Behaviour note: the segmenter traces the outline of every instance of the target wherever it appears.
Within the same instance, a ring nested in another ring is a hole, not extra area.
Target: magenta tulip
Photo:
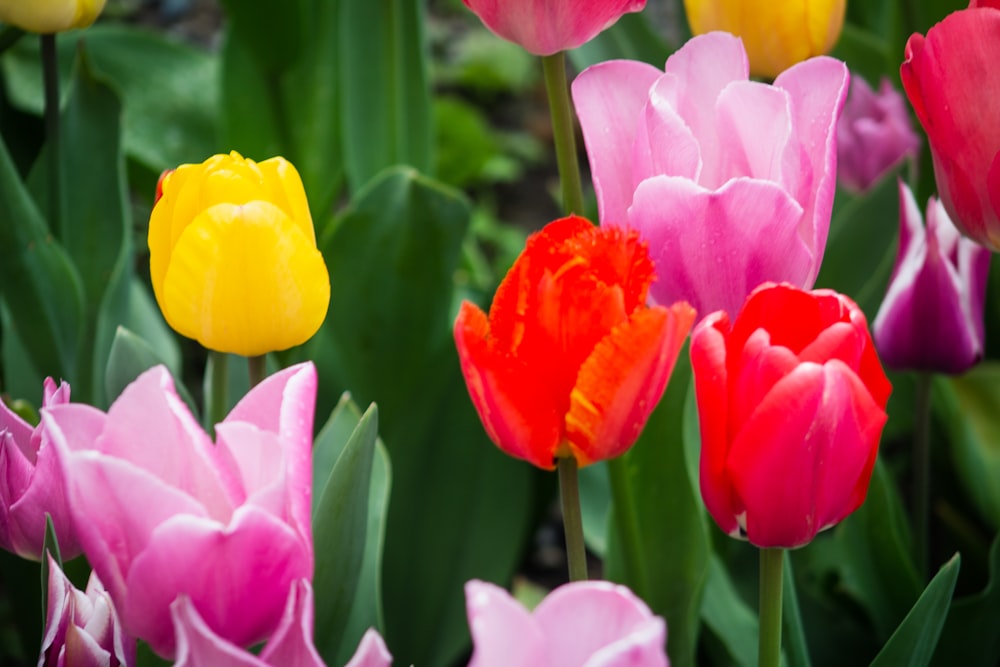
[[[898,256],[888,290],[873,325],[874,340],[885,364],[896,369],[931,371],[953,374],[964,372],[980,360],[984,352],[984,304],[991,251],[969,239],[961,237],[940,201],[932,197],[928,203],[926,230],[913,194],[907,186],[900,181],[900,239]]]
[[[665,653],[666,627],[662,618],[655,616],[644,603],[625,587],[601,581],[589,581],[566,584],[553,591],[530,613],[506,591],[492,584],[475,580],[467,583],[465,589],[469,625],[475,649],[469,667],[667,667],[669,663]]]
[[[534,0],[463,0],[464,4],[474,12],[491,31],[502,38],[520,45],[530,53],[543,56],[578,47],[587,42],[612,25],[625,13],[642,11],[647,0],[548,0],[541,2]]]
[[[906,157],[914,155],[920,146],[920,141],[913,129],[906,103],[901,93],[894,88],[887,78],[882,79],[878,92],[874,91],[863,77],[854,76],[851,81],[850,92],[837,127],[838,159],[838,179],[843,187],[856,192],[864,192],[877,182],[892,168]]]
[[[950,217],[963,233],[994,251],[1000,251],[1000,126],[995,111],[1000,89],[1000,0],[973,0],[968,9],[954,12],[930,29],[926,36],[914,33],[906,43],[905,58],[900,71],[903,86],[916,114],[928,136],[939,195]]]
[[[124,390],[107,413],[80,404],[57,406],[42,410],[42,420],[55,446],[68,483],[68,494],[84,553],[110,593],[129,633],[147,641],[156,653],[172,658],[176,646],[169,605],[184,594],[213,633],[238,646],[249,646],[270,636],[278,625],[291,588],[298,579],[310,579],[313,572],[311,528],[311,444],[316,381],[315,367],[309,364],[289,368],[264,380],[247,394],[216,429],[214,445],[176,393],[169,373],[161,366],[146,372]]]
[[[0,401],[0,547],[28,559],[41,560],[47,513],[51,516],[62,556],[67,559],[76,557],[81,551],[66,500],[62,474],[43,427],[32,427]],[[57,387],[53,379],[49,378],[44,381],[43,408],[69,403],[70,386],[63,382]]]
[[[836,176],[836,124],[846,93],[849,73],[842,62],[822,56],[799,63],[778,76],[773,85],[749,81],[747,56],[740,40],[726,33],[711,33],[694,38],[669,58],[664,71],[635,61],[610,61],[588,68],[573,82],[573,94],[587,148],[602,224],[636,227],[649,243],[658,278],[650,290],[655,302],[667,304],[686,299],[702,315],[721,309],[734,313],[749,293],[763,281],[784,281],[810,288],[817,276],[828,233]]]
[[[49,556],[48,594],[46,624],[38,667],[128,667],[135,664],[135,640],[124,633],[111,600],[97,576],[92,572],[85,592],[75,589],[54,559]]]

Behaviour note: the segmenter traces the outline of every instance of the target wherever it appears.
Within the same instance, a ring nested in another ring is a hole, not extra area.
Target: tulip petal
[[[345,667],[391,667],[392,658],[382,638],[374,628],[369,628],[363,636],[355,653]]]
[[[625,587],[601,581],[592,581],[563,586],[554,590],[535,608],[534,621],[542,635],[548,638],[547,651],[548,661],[531,663],[549,665],[553,667],[594,666],[607,666],[666,667],[667,663],[663,650],[666,638],[666,630],[662,619],[655,617],[646,605]]]
[[[469,627],[475,649],[468,667],[533,667],[550,664],[547,659],[545,634],[530,613],[504,590],[490,583],[475,580],[465,583],[465,593]]]
[[[658,277],[650,290],[657,303],[670,303],[687,298],[700,314],[720,309],[736,313],[747,294],[764,281],[786,281],[800,285],[806,283],[812,267],[813,253],[800,237],[798,231],[803,209],[775,183],[737,178],[713,193],[686,179],[658,176],[643,182],[636,191],[633,204],[629,211],[629,221],[649,242]]]
[[[651,65],[634,61],[619,60],[600,63],[584,70],[572,83],[572,95],[586,145],[602,224],[625,224],[635,185],[632,169],[632,156],[629,150],[636,136],[641,111],[646,103],[651,87],[663,73]]]
[[[628,197],[629,204],[635,188],[644,180],[658,174],[683,177],[697,181],[703,172],[702,147],[678,111],[680,89],[681,83],[675,74],[663,74],[651,87],[643,113],[639,115],[632,152],[632,177]],[[602,222],[615,222],[602,216]],[[627,219],[623,217],[619,220],[623,222]],[[595,187],[598,182],[595,175]]]
[[[272,202],[287,213],[291,221],[314,246],[316,245],[315,231],[303,183],[297,169],[283,157],[277,156],[256,164],[263,176],[262,184],[270,195],[267,200]],[[258,192],[252,198],[257,199],[262,198]],[[239,202],[228,200],[233,203]]]
[[[576,386],[570,394],[570,408],[566,418],[566,431],[570,446],[580,466],[620,455],[632,445],[661,397],[679,352],[694,321],[695,311],[685,303],[677,303],[669,309],[659,307],[637,311],[630,321],[612,330],[609,336],[599,342],[580,370]]]
[[[737,81],[729,84],[720,94],[715,104],[716,130],[719,139],[718,154],[712,156],[698,182],[708,189],[717,189],[730,179],[743,176],[778,183],[784,190],[794,193],[798,191],[798,181],[801,171],[798,161],[798,144],[792,144],[793,132],[789,95],[782,89],[753,81]]]
[[[492,441],[502,450],[512,456],[526,460],[545,469],[554,469],[553,457],[561,438],[562,417],[547,387],[540,385],[532,371],[520,360],[496,351],[491,344],[490,324],[484,312],[469,302],[463,302],[454,326],[454,335],[462,369],[472,401]]]
[[[177,643],[177,653],[175,667],[268,667],[267,663],[253,655],[216,635],[202,618],[187,595],[180,595],[170,606],[170,612]]]
[[[281,621],[260,655],[261,660],[277,667],[285,665],[297,667],[325,667],[313,644],[313,591],[308,579],[300,579],[293,583]],[[377,663],[373,662],[356,664],[352,660],[346,667],[376,667]],[[373,631],[369,631],[361,642],[363,646]],[[387,667],[391,664],[387,661],[383,664]],[[375,632],[375,636],[381,642],[380,638]],[[384,643],[380,647],[385,651]]]
[[[325,317],[329,302],[329,276],[322,256],[311,241],[281,209],[267,202],[252,201],[242,205],[219,204],[203,211],[187,226],[177,242],[164,277],[162,309],[170,325],[184,335],[196,339],[208,348],[249,356],[254,356],[300,344],[313,335]]]
[[[250,505],[237,509],[229,526],[192,515],[178,515],[161,522],[153,532],[145,549],[136,556],[128,573],[127,590],[122,616],[130,633],[145,639],[160,656],[171,657],[175,649],[168,607],[179,594],[187,594],[207,625],[221,637],[239,646],[248,646],[269,636],[280,621],[290,588],[297,579],[312,576],[312,563],[302,546],[301,537],[275,517]],[[254,582],[268,582],[265,587]]]

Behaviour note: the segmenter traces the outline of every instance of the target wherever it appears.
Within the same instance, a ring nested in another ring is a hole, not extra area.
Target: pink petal
[[[663,73],[654,67],[641,62],[620,60],[604,62],[588,68],[573,80],[572,94],[587,149],[602,224],[623,224],[627,219],[627,212],[635,185],[632,167],[632,153],[642,109],[646,103],[651,87]]]
[[[174,654],[174,639],[167,609],[178,595],[187,593],[207,625],[221,637],[239,646],[248,646],[269,636],[277,628],[293,581],[312,575],[310,547],[284,523],[254,507],[241,507],[234,513],[233,522],[226,527],[206,518],[177,516],[164,522],[156,528],[145,550],[136,557],[128,573],[127,590],[122,616],[131,633],[146,640],[158,654],[168,658]]]
[[[0,430],[0,547],[6,550],[17,552],[29,544],[23,535],[19,524],[13,523],[9,512],[11,507],[26,491],[30,483],[34,470],[32,463],[25,456],[11,432]]]
[[[365,633],[355,653],[345,667],[390,667],[392,663],[392,657],[385,645],[383,639],[375,629],[370,628]]]
[[[793,135],[789,96],[784,90],[758,82],[738,81],[730,84],[722,90],[715,105],[716,129],[720,143],[719,155],[713,156],[712,173],[706,168],[698,182],[708,189],[717,189],[730,179],[744,176],[776,183],[789,192],[796,193],[799,176],[798,170],[786,167],[787,153],[798,150],[798,143],[792,144]]]
[[[261,659],[271,665],[294,667],[325,667],[313,644],[313,591],[308,579],[301,579],[294,582],[289,592],[288,599],[281,621],[260,655]],[[373,630],[369,630],[365,635],[355,657],[348,663],[347,667],[377,667],[383,664],[387,667],[392,663],[380,636]],[[375,656],[382,656],[377,653],[379,646],[386,657],[384,662],[373,662]],[[358,655],[364,656],[361,662],[355,663]],[[373,634],[377,641],[369,640]],[[378,645],[372,649],[372,644]]]
[[[658,278],[650,290],[656,302],[667,304],[686,299],[700,314],[722,309],[734,315],[749,293],[763,281],[786,281],[802,286],[808,280],[814,258],[812,252],[798,235],[802,209],[777,184],[749,179],[735,179],[716,192],[709,191],[686,179],[661,176],[644,181],[636,191],[633,204],[629,211],[629,221],[649,243]]]
[[[465,590],[468,620],[474,648],[469,667],[536,667],[547,664],[546,638],[542,629],[529,612],[503,589],[490,583],[474,580],[466,583]]]
[[[632,191],[644,180],[656,175],[680,176],[698,181],[703,166],[701,148],[691,130],[677,111],[679,103],[678,96],[681,83],[674,74],[664,74],[658,78],[649,91],[649,96],[637,124],[635,140],[632,150]],[[633,193],[629,192],[629,204]]]
[[[251,504],[259,507],[289,523],[290,503],[285,453],[275,433],[260,430],[252,424],[241,422],[224,422],[217,425],[216,430],[217,447],[224,461],[228,456],[248,496],[243,500],[243,506]],[[233,452],[239,451],[239,457]],[[308,540],[308,535],[302,536]]]
[[[177,654],[175,667],[268,667],[267,663],[246,651],[219,637],[205,623],[187,595],[180,595],[170,606],[170,613],[177,642]]]

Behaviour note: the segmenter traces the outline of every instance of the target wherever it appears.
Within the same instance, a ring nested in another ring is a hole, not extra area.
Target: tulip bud
[[[0,0],[0,21],[30,32],[46,34],[87,27],[93,23],[103,10],[106,0]]]

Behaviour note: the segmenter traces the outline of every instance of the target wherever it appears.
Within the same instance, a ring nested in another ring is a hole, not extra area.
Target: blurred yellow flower
[[[149,224],[150,274],[156,299],[169,325],[184,336],[196,339],[208,349],[250,356],[283,349],[305,342],[316,332],[326,316],[330,294],[329,274],[318,247],[302,181],[293,165],[279,156],[258,164],[235,153],[214,156],[199,165],[182,165],[162,178]]]
[[[87,27],[94,22],[104,8],[105,0],[0,0],[0,21],[34,33],[46,34]]]
[[[717,30],[729,32],[742,38],[749,60],[751,73],[758,76],[773,78],[789,67],[808,58],[826,53],[835,45],[843,25],[846,0],[685,0],[684,3],[690,28],[695,35]]]

